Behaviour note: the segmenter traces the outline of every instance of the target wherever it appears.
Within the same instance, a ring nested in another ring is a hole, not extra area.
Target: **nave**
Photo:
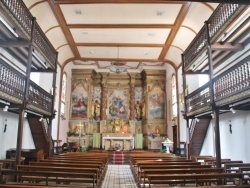
[[[117,188],[137,188],[137,185],[135,181],[129,165],[110,165],[112,164],[108,165],[107,171],[101,187],[104,188],[112,188],[110,187]]]

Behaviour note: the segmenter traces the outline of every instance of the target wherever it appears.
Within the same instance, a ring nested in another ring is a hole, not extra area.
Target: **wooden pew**
[[[161,165],[157,164],[159,165],[141,165],[138,170],[137,175],[136,173],[134,177],[139,180],[142,176],[142,172],[146,170],[147,170],[151,171],[150,170],[154,171],[155,169],[155,171],[159,170],[163,170],[180,169],[196,169],[211,168],[211,165]]]
[[[106,168],[105,167],[104,169],[102,164],[88,163],[83,163],[75,164],[77,163],[72,164],[69,160],[69,162],[59,163],[57,163],[49,161],[44,162],[46,161],[41,162],[42,161],[38,162],[30,162],[30,165],[37,166],[53,166],[64,167],[81,168],[98,168],[99,170],[98,175],[99,173],[99,177],[104,177],[106,172]]]
[[[27,172],[39,172],[50,173],[55,172],[55,173],[59,172],[69,174],[79,173],[80,174],[94,174],[96,179],[95,180],[96,186],[99,182],[99,169],[97,168],[81,168],[63,167],[45,166],[41,166],[21,165],[17,165],[17,169],[18,171]],[[65,178],[65,177],[60,179],[56,178],[52,177],[54,178],[50,178],[49,181],[53,181],[58,183],[63,182],[72,182],[91,183],[93,179],[89,178],[77,178],[79,179],[71,178]],[[41,181],[47,181],[45,177],[38,176],[32,175],[27,176],[23,175],[22,174],[19,178],[21,182],[26,181],[34,181],[32,182]]]
[[[141,177],[139,177],[139,182],[140,184],[142,180],[142,183],[145,188],[146,179],[146,175],[147,176],[154,174],[160,174],[158,175],[165,174],[200,174],[217,173],[222,173],[224,169],[222,168],[182,168],[178,169],[174,168],[175,169],[143,169],[141,172]],[[185,181],[182,183],[185,184]]]
[[[96,187],[97,182],[95,173],[83,173],[70,172],[45,171],[32,171],[14,170],[2,169],[0,172],[0,185],[2,184],[3,176],[5,175],[9,175],[21,177],[25,176],[30,177],[35,177],[33,178],[39,181],[44,181],[46,186],[52,181],[50,180],[54,180],[57,184],[61,182],[67,182],[69,183],[74,182],[87,183],[93,186],[90,187]]]
[[[175,165],[177,166],[182,165],[182,166],[187,165],[200,165],[200,163],[196,162],[164,162],[166,161],[162,162],[158,161],[159,162],[153,161],[137,161],[135,166],[134,166],[132,171],[135,175],[137,171],[137,175],[138,173],[139,175],[140,171],[142,165],[157,165],[157,164],[161,166],[164,166],[162,165],[166,166]]]
[[[175,184],[173,183],[180,180],[181,182],[185,180],[187,182],[192,184],[194,183],[196,187],[199,184],[206,184],[208,181],[211,185],[211,183],[222,183],[224,186],[226,183],[225,179],[230,178],[238,178],[239,180],[239,185],[242,185],[243,176],[246,175],[246,174],[247,173],[217,173],[213,174],[160,174],[162,175],[156,174],[149,174],[145,177],[149,179],[149,186],[150,188],[152,184]],[[247,174],[248,175],[250,175],[250,173]]]

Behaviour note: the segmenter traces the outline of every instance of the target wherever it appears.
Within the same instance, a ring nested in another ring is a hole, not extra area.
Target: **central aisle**
[[[108,167],[104,180],[102,184],[102,188],[137,188],[137,186],[132,173],[129,165],[113,165],[109,164]]]

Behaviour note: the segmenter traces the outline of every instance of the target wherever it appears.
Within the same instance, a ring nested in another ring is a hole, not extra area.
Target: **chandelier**
[[[117,73],[117,74],[122,73],[127,71],[125,70],[127,70],[125,66],[125,62],[119,61],[113,61],[115,62],[111,62],[111,66],[109,68],[110,72]],[[119,59],[119,48],[118,46],[117,55],[117,59]]]

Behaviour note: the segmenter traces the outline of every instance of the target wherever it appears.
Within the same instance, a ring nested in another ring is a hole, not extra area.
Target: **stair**
[[[108,163],[111,164],[129,164],[130,158],[130,151],[109,151],[108,156]]]
[[[190,144],[189,146],[190,156],[197,155],[199,155],[201,151],[202,146],[207,132],[207,130],[211,120],[209,119],[200,119],[200,121],[195,123],[195,126],[194,131],[192,137],[191,139],[190,137]]]
[[[45,156],[46,158],[48,154],[48,147],[47,134],[45,128],[44,124],[43,126],[43,122],[39,121],[40,118],[38,117],[29,117],[27,118],[30,126],[30,128],[32,135],[35,146],[37,150],[37,151],[43,149]]]

